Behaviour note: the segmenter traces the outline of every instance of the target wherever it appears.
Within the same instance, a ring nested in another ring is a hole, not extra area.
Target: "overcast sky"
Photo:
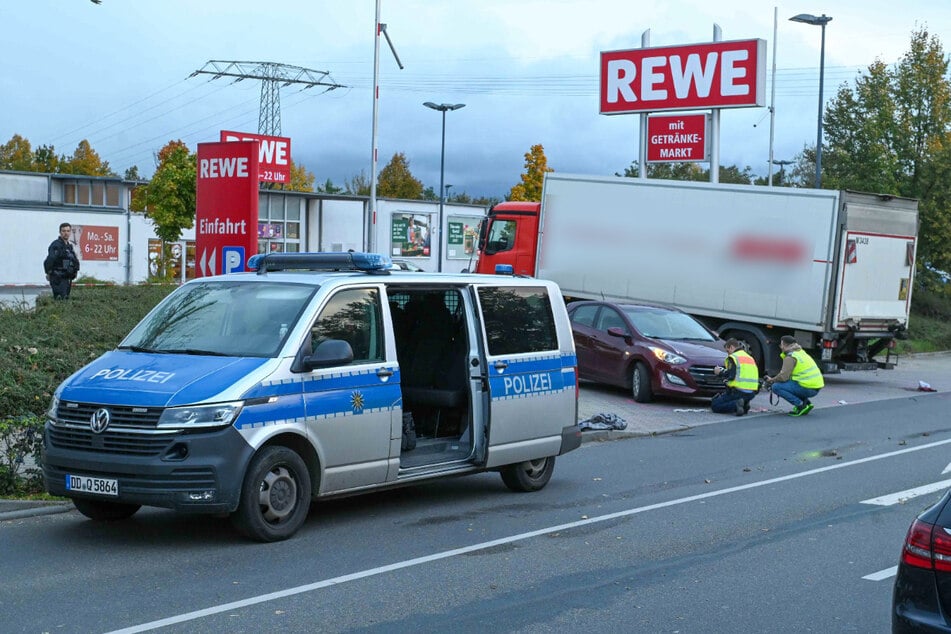
[[[799,12],[833,16],[826,30],[826,100],[877,58],[892,65],[907,49],[913,29],[925,26],[951,50],[951,2],[944,0],[785,1],[773,3],[744,0],[632,2],[627,0],[382,0],[381,18],[405,67],[402,71],[381,39],[378,142],[381,168],[397,152],[404,152],[416,177],[438,190],[439,181],[441,114],[423,107],[423,101],[467,104],[446,116],[446,180],[454,192],[503,197],[517,181],[531,145],[543,143],[550,167],[562,172],[608,175],[623,171],[637,156],[637,115],[602,116],[598,111],[599,52],[640,47],[642,33],[649,28],[652,47],[711,41],[714,22],[720,25],[724,40],[760,38],[767,41],[767,106],[772,88],[774,6],[778,8],[775,96],[775,159],[790,160],[816,138],[820,28],[788,21]],[[211,60],[268,61],[327,71],[331,80],[347,87],[327,92],[288,86],[281,93],[282,134],[291,138],[293,158],[315,174],[318,185],[329,178],[337,185],[370,168],[375,0],[101,0],[31,0],[0,3],[5,59],[0,69],[0,144],[18,132],[35,146],[49,144],[69,155],[84,137],[118,173],[135,164],[145,177],[154,172],[154,153],[170,139],[182,139],[194,150],[200,142],[217,141],[219,129],[257,132],[261,82],[188,76]],[[751,166],[756,174],[767,175],[770,139],[770,111],[765,107],[722,111],[721,165]]]

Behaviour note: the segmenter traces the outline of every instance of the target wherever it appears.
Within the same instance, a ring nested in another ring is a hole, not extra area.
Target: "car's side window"
[[[558,343],[551,304],[546,287],[482,287],[478,291],[483,315],[489,355],[499,355],[558,350]]]
[[[606,331],[612,327],[617,327],[626,332],[627,328],[622,317],[616,310],[606,307],[602,310],[597,328],[602,331]]]
[[[346,341],[350,344],[354,355],[353,363],[369,363],[383,361],[385,356],[383,323],[379,292],[375,289],[351,289],[338,292],[326,304],[313,325],[311,330],[314,349],[322,342],[329,339],[338,339]]]
[[[587,327],[594,328],[594,322],[599,306],[595,304],[593,305],[585,305],[577,307],[571,314],[571,319],[572,323],[582,325]]]

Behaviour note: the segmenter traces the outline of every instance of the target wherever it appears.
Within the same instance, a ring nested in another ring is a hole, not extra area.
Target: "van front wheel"
[[[503,482],[511,490],[517,492],[530,492],[542,489],[549,481],[553,472],[555,461],[555,456],[532,460],[505,466],[500,471]]]
[[[311,501],[311,482],[307,467],[298,454],[289,448],[280,446],[271,446],[263,449],[253,458],[248,468],[242,488],[238,508],[232,515],[232,522],[239,531],[250,538],[264,542],[272,542],[287,539],[295,533],[306,519]]]

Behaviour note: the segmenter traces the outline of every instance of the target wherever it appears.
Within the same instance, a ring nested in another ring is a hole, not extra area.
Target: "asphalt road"
[[[225,519],[184,517],[160,510],[146,510],[120,525],[98,525],[73,512],[0,522],[0,632],[264,632],[414,632],[450,629],[455,632],[810,632],[888,632],[891,576],[906,531],[914,515],[950,485],[951,427],[946,416],[951,396],[940,392],[823,409],[799,420],[773,412],[651,436],[587,444],[559,459],[552,482],[540,493],[508,493],[497,474],[486,474],[318,505],[294,540],[264,546],[237,538]],[[904,502],[871,504],[864,501],[942,481],[934,490]]]

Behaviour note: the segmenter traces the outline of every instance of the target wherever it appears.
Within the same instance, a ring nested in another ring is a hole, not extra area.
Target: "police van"
[[[312,500],[359,493],[447,476],[497,470],[508,489],[533,492],[548,484],[557,457],[580,446],[577,422],[578,375],[572,334],[561,294],[554,283],[530,278],[392,271],[389,256],[364,253],[283,253],[254,256],[248,264],[254,272],[195,279],[181,286],[151,311],[117,347],[72,375],[55,391],[45,428],[43,470],[49,493],[71,498],[79,512],[94,520],[109,521],[130,517],[143,505],[200,513],[229,513],[237,529],[254,540],[273,541],[290,538],[305,521]]]

